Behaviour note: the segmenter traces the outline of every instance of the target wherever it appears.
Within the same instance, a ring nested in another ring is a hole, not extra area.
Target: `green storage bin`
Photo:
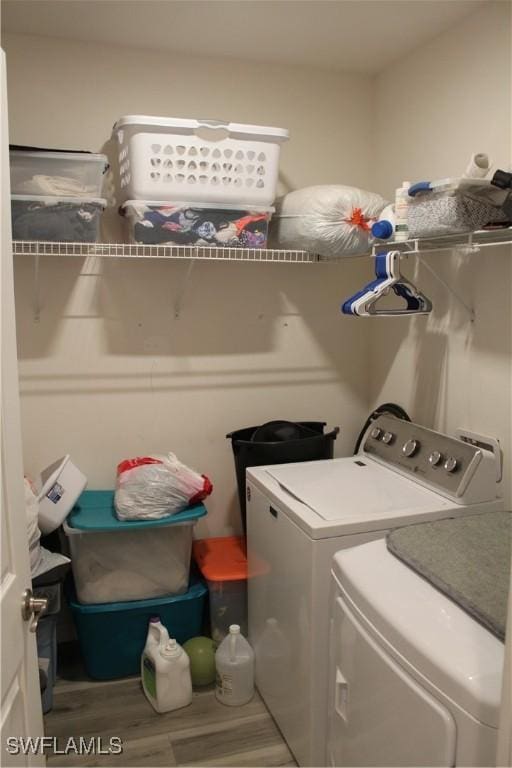
[[[68,587],[67,596],[74,620],[87,673],[93,678],[99,680],[113,679],[140,674],[140,659],[146,640],[150,618],[157,615],[170,633],[180,644],[191,638],[201,634],[207,589],[202,581],[192,576],[188,591],[183,594],[136,601],[95,604],[81,604],[77,600],[73,586]]]

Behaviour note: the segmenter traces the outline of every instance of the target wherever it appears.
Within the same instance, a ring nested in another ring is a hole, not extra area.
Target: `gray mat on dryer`
[[[510,577],[512,526],[512,512],[490,512],[488,513],[413,525],[392,531],[387,537],[387,546],[390,551],[464,609],[499,638],[504,640]]]

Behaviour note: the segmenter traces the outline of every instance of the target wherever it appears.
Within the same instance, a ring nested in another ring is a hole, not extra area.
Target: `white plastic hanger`
[[[426,315],[432,311],[432,302],[400,273],[400,251],[390,251],[385,253],[379,254],[375,257],[375,269],[376,279],[371,282],[360,291],[352,296],[343,303],[341,309],[344,314],[361,317],[378,316]],[[390,290],[407,302],[406,307],[400,307],[389,309],[379,309],[376,305],[381,298],[389,294]]]

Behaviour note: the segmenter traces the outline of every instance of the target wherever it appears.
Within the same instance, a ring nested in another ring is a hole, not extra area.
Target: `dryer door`
[[[337,596],[334,600],[330,642],[328,757],[330,766],[455,766],[456,740],[456,726],[450,712],[415,681],[382,649],[361,625],[341,597]]]

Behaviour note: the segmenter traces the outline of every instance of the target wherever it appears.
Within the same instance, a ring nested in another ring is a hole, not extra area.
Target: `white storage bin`
[[[87,478],[72,462],[68,454],[42,471],[37,482],[39,506],[38,521],[39,528],[43,534],[49,534],[61,525],[84,489],[87,483]]]
[[[114,493],[102,491],[88,491],[83,496],[62,527],[69,543],[73,573],[78,600],[82,603],[93,604],[139,600],[184,593],[188,590],[193,528],[198,519],[207,513],[203,505],[197,505],[178,514],[156,520],[118,521],[113,506]]]
[[[108,166],[107,157],[102,154],[71,152],[10,150],[10,168],[11,194],[16,195],[101,198],[103,176]]]
[[[118,141],[121,202],[131,199],[142,200],[186,200],[190,202],[246,204],[270,206],[275,199],[278,173],[280,144],[288,139],[288,131],[284,129],[205,120],[185,119],[133,115],[121,118],[114,126],[113,132]]]

